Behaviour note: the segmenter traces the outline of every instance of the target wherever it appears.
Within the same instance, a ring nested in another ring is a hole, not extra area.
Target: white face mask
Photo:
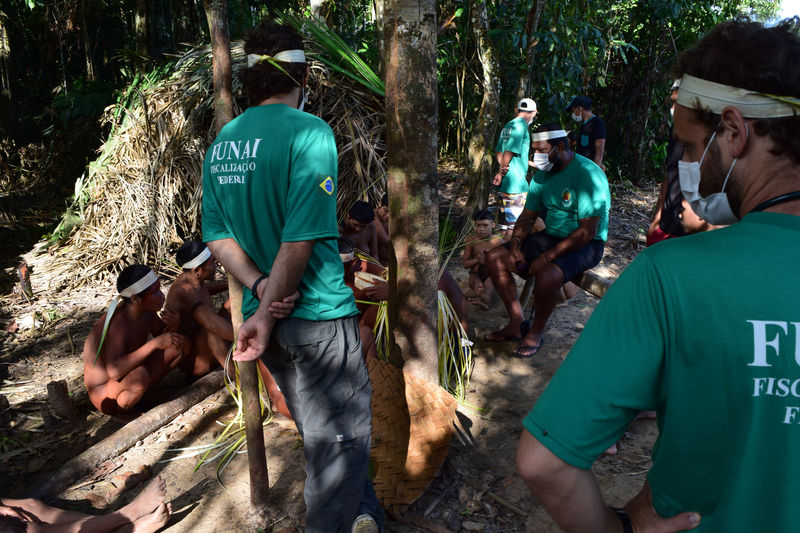
[[[298,108],[299,111],[303,111],[305,103],[307,102],[307,97],[305,87],[301,87],[301,96]]]
[[[700,167],[716,135],[716,130],[710,140],[699,162],[690,162],[678,161],[679,180],[682,192],[687,201],[698,216],[713,225],[727,225],[735,223],[739,220],[732,211],[725,188],[732,171],[737,161],[735,157],[730,167],[720,192],[711,194],[704,198],[699,194],[699,186],[701,179]],[[749,137],[749,129],[746,124],[748,139]]]
[[[549,160],[549,153],[540,153],[536,152],[538,153],[534,153],[533,163],[534,167],[538,169],[543,171],[548,172],[554,167],[554,163]]]
[[[582,122],[582,115],[578,113],[573,113],[571,116],[572,120],[579,123]]]

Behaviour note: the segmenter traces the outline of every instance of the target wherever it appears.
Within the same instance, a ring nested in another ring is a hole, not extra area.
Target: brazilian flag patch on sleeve
[[[318,186],[329,196],[333,194],[335,189],[334,181],[331,176],[320,176],[321,180]]]

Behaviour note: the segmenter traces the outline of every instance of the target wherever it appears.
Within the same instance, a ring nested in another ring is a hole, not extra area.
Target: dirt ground
[[[470,308],[475,361],[467,402],[458,409],[460,420],[474,444],[453,440],[447,461],[426,492],[401,515],[388,517],[387,531],[400,533],[424,531],[543,532],[558,530],[515,473],[514,458],[522,420],[566,355],[594,309],[597,299],[580,290],[575,298],[555,310],[549,322],[543,349],[532,361],[511,358],[512,343],[486,343],[481,338],[506,323],[502,303],[487,312]],[[34,300],[28,302],[18,288],[0,297],[0,393],[8,399],[11,408],[0,416],[0,496],[20,495],[83,450],[118,430],[123,425],[91,408],[83,389],[80,351],[88,331],[112,297],[112,287],[96,285],[73,294],[55,292],[38,273],[48,256],[29,253],[25,257],[33,267]],[[234,402],[223,388],[117,457],[99,466],[57,496],[56,505],[93,513],[116,508],[136,494],[138,488],[116,495],[127,474],[145,466],[166,480],[174,514],[164,531],[201,533],[247,531],[248,480],[246,455],[236,456],[217,480],[216,463],[195,469],[196,458],[164,462],[178,454],[168,450],[211,443],[235,410]],[[274,532],[294,532],[304,511],[302,443],[292,424],[284,419],[265,426]],[[656,193],[652,185],[645,189],[614,188],[608,245],[602,263],[594,271],[613,280],[643,247],[645,232]],[[654,420],[635,421],[620,442],[618,455],[600,457],[593,468],[608,504],[622,505],[639,490],[650,464],[650,453],[657,434]],[[68,424],[52,418],[47,410],[47,382],[65,378],[80,415]],[[168,376],[159,393],[164,398],[177,394],[188,385],[179,373]],[[463,289],[467,289],[467,273],[453,262],[449,268]]]

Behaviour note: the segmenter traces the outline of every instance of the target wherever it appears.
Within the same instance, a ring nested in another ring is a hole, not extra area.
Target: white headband
[[[192,269],[203,264],[211,255],[210,251],[206,246],[199,254],[189,261],[180,266],[185,270]]]
[[[268,59],[272,59],[276,61],[291,63],[304,63],[306,62],[304,50],[300,49],[296,49],[292,50],[285,50],[277,53],[273,56],[266,54],[263,55],[259,54],[248,54],[247,57],[248,67],[251,67],[258,62]]]
[[[114,297],[110,303],[106,313],[106,316],[100,340],[98,346],[93,366],[95,365],[102,349],[108,328],[112,317],[122,297],[131,297],[138,294],[158,280],[157,276],[151,269],[146,275],[131,285],[120,291],[119,295]]]
[[[140,293],[158,280],[157,276],[151,269],[145,276],[124,289],[119,294],[123,297],[131,297]]]
[[[736,107],[746,118],[768,118],[789,117],[800,115],[800,98],[775,96],[725,85],[701,79],[685,74],[682,78],[677,98],[677,103],[685,107],[698,110],[707,109],[716,114],[720,114],[725,107],[731,106]]]
[[[558,130],[554,130],[550,131],[538,132],[532,134],[532,142],[547,141],[553,139],[567,137],[567,132],[562,129]]]

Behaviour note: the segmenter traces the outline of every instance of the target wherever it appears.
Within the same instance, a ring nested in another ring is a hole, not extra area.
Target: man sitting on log
[[[176,253],[177,264],[183,269],[167,293],[167,307],[176,310],[180,316],[179,332],[187,337],[191,344],[191,358],[184,358],[179,366],[189,375],[200,376],[219,366],[223,366],[230,373],[233,369],[224,365],[234,337],[230,311],[230,299],[218,311],[214,309],[211,295],[226,291],[228,287],[227,282],[214,280],[216,265],[215,259],[204,243],[194,240],[183,244]],[[274,409],[291,418],[283,396],[273,378],[263,363],[259,362],[259,369]],[[276,319],[285,318],[290,313],[300,293],[296,292],[281,302],[274,302],[270,309]]]
[[[189,353],[190,344],[187,338],[177,332],[179,318],[176,311],[166,308],[160,318],[158,314],[165,300],[157,275],[146,265],[136,264],[125,268],[120,274],[117,281],[119,296],[115,297],[106,313],[97,321],[84,344],[84,378],[90,400],[97,409],[106,414],[132,418],[140,414],[134,410],[134,406],[151,386],[157,383]]]
[[[532,178],[525,206],[509,242],[490,251],[486,263],[491,279],[509,314],[509,323],[503,328],[484,337],[489,341],[519,340],[523,317],[513,272],[524,278],[535,277],[534,294],[535,315],[531,328],[512,353],[515,357],[532,358],[541,347],[545,325],[557,302],[559,289],[567,282],[598,264],[602,257],[607,236],[610,204],[610,191],[606,175],[594,162],[571,151],[566,132],[557,124],[544,124],[533,133],[534,164],[539,170]],[[546,229],[532,234],[531,229],[540,213],[544,217]]]

